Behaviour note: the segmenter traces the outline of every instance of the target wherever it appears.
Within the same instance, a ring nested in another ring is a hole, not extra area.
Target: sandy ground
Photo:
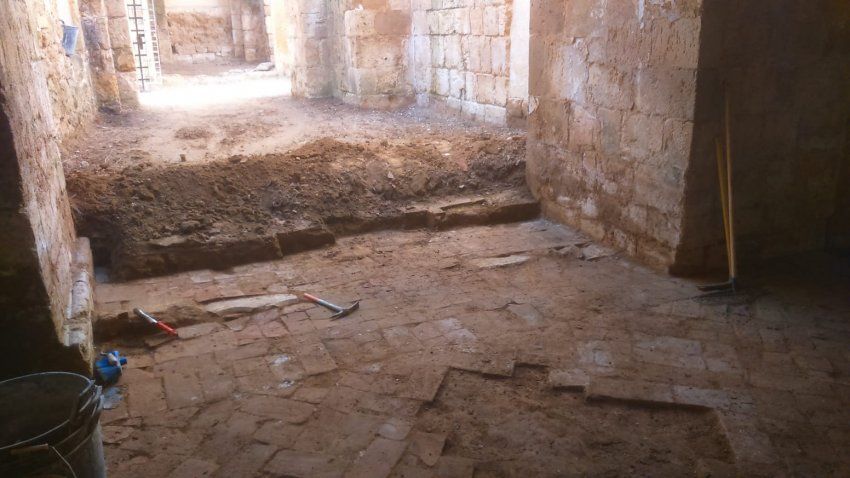
[[[156,240],[229,241],[268,236],[306,223],[321,224],[351,218],[377,221],[414,201],[460,195],[476,195],[516,190],[526,194],[524,182],[525,133],[521,131],[465,122],[454,118],[437,117],[427,110],[413,108],[395,112],[365,111],[331,100],[301,100],[288,97],[289,84],[271,72],[235,71],[217,76],[168,77],[167,86],[143,95],[141,111],[104,117],[75,143],[66,144],[66,176],[79,234],[92,239],[96,262],[105,264],[117,249],[127,251]]]

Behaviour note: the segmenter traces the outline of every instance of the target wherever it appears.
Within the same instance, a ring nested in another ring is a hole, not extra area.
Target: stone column
[[[231,0],[230,9],[231,7],[231,21],[233,44],[233,58],[245,59],[245,42],[244,33],[242,27],[242,8],[243,2],[240,0]]]
[[[108,31],[117,79],[120,98],[122,106],[133,108],[138,107],[138,84],[135,60],[133,53],[129,29],[128,18],[125,0],[106,0],[106,12],[108,20]]]
[[[93,86],[100,109],[113,112],[121,111],[121,101],[118,83],[118,76],[115,68],[109,33],[108,22],[104,0],[80,0],[80,8],[82,28],[88,50]]]

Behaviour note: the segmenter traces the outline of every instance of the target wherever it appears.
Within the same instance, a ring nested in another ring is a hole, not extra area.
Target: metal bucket
[[[67,56],[72,56],[75,52],[79,29],[77,26],[67,25],[63,24],[63,32],[62,45],[64,49]]]
[[[79,478],[105,478],[106,474],[99,423],[102,406],[101,388],[88,378],[77,374],[61,372],[49,372],[20,377],[0,383],[0,476],[75,476]]]

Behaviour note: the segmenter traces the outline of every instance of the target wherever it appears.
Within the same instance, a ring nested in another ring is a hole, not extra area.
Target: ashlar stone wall
[[[512,47],[513,36],[524,37],[527,48],[528,23],[519,24],[514,31],[514,0],[414,0],[413,27],[414,84],[420,102],[442,104],[469,117],[501,124],[507,121],[509,109],[512,116],[523,117],[527,91],[512,92],[511,81],[523,83],[527,76],[527,51]],[[526,58],[526,64],[512,62],[512,55]],[[528,2],[519,2],[519,6],[528,9]],[[516,70],[512,74],[512,65]]]
[[[44,33],[53,31],[42,20],[53,17],[54,12],[44,9],[45,2],[38,0],[0,2],[0,378],[37,370],[56,369],[86,371],[89,351],[64,347],[66,315],[71,301],[73,252],[75,235],[60,157],[60,124],[55,120],[68,121],[68,115],[57,114],[56,103],[51,94],[50,74],[57,68],[54,57],[44,54]]]
[[[167,25],[159,25],[160,30],[164,30],[172,52],[162,57],[165,62],[200,63],[231,59],[243,59],[250,62],[267,60],[270,54],[269,47],[269,39],[266,29],[266,14],[263,0],[165,0],[162,4]]]
[[[543,0],[532,3],[528,162],[528,183],[548,216],[570,224],[653,265],[684,274],[727,267],[718,189],[714,139],[723,135],[724,98],[730,96],[735,226],[739,264],[746,268],[776,256],[847,245],[850,228],[848,217],[848,128],[850,104],[850,3],[830,0],[754,0],[740,3],[723,0],[565,0]]]
[[[573,225],[606,242],[656,265],[671,265],[681,237],[684,179],[689,160],[697,85],[700,27],[700,2],[647,2],[640,0],[543,0],[532,3],[528,159],[528,183],[548,216]]]
[[[827,0],[751,0],[744,2],[702,1],[702,27],[695,129],[689,170],[685,178],[687,186],[682,243],[676,257],[675,269],[684,273],[725,266],[725,249],[720,221],[719,200],[715,199],[717,188],[714,161],[714,139],[721,135],[724,89],[730,97],[737,257],[744,266],[799,252],[835,248],[850,248],[850,217],[847,206],[850,121],[850,2]]]

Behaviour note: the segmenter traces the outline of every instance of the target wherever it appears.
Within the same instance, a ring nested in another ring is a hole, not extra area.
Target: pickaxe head
[[[350,306],[346,308],[339,307],[340,310],[331,316],[331,320],[334,320],[342,318],[356,311],[359,307],[360,300],[357,300]]]

